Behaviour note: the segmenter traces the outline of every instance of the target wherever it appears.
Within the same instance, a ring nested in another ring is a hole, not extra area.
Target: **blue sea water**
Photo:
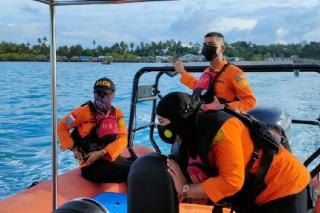
[[[51,174],[51,84],[50,63],[28,62],[0,62],[0,196],[0,200],[23,190],[33,182],[50,178]],[[114,104],[122,109],[128,122],[133,77],[137,70],[145,66],[164,66],[164,64],[122,63],[115,63],[111,65],[104,65],[97,63],[57,63],[57,92],[58,118],[92,98],[92,88],[94,81],[98,78],[106,76],[114,80],[117,90]],[[291,73],[246,73],[257,98],[258,105],[266,105],[277,106],[285,108],[291,118],[300,119],[314,119],[320,116],[320,75],[316,73],[300,73],[300,77],[296,77]],[[292,129],[293,152],[303,161],[320,145],[320,130],[318,126],[294,125]],[[162,94],[175,90],[190,91],[180,84],[177,76],[173,78],[166,76],[159,81]],[[59,174],[76,167],[77,163],[69,151],[63,152],[59,149]],[[143,102],[138,107],[137,124],[142,124],[150,120],[150,104]],[[149,145],[147,132],[143,131],[135,135],[135,144]],[[152,84],[154,77],[152,73],[142,78],[141,82],[145,84]],[[168,152],[169,147],[160,142],[159,144],[164,153]]]

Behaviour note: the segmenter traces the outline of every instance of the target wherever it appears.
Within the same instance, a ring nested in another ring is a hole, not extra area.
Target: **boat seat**
[[[154,85],[139,85],[138,88],[137,95],[138,93],[137,102],[148,101],[152,101],[156,99],[158,95],[158,93]]]

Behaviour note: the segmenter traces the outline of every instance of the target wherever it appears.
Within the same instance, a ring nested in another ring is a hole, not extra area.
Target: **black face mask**
[[[158,132],[159,135],[162,140],[167,143],[172,144],[175,142],[177,135],[177,131],[175,127],[171,124],[170,124],[163,126],[159,125],[157,126]]]
[[[201,52],[204,56],[207,61],[210,61],[217,57],[216,51],[217,47],[216,46],[204,45],[202,49],[202,52]]]

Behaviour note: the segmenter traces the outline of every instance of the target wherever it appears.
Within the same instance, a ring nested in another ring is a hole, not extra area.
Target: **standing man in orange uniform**
[[[253,138],[247,125],[235,117],[222,110],[218,110],[207,112],[198,112],[198,103],[191,98],[187,93],[173,92],[163,97],[159,102],[156,109],[158,121],[159,136],[169,143],[180,138],[189,155],[200,156],[202,163],[201,168],[205,178],[199,182],[188,183],[186,176],[181,172],[186,170],[183,159],[179,159],[180,165],[171,159],[167,160],[168,171],[173,180],[176,191],[180,196],[187,198],[208,198],[215,204],[225,199],[233,205],[237,212],[246,213],[307,213],[308,203],[307,186],[310,180],[310,174],[304,165],[291,153],[279,144],[280,137],[277,138],[277,143],[261,142],[261,138]],[[169,131],[172,134],[164,134]]]
[[[256,100],[253,92],[247,80],[247,78],[242,70],[234,65],[230,64],[224,59],[222,54],[225,50],[224,41],[224,37],[221,33],[215,32],[211,32],[205,35],[202,53],[210,63],[210,67],[206,69],[200,79],[198,80],[185,70],[182,61],[175,62],[174,66],[176,72],[181,74],[180,82],[185,85],[200,95],[205,104],[201,107],[207,107],[207,104],[213,103],[210,105],[219,107],[220,104],[226,104],[230,107],[245,112],[252,110],[256,105]]]
[[[127,138],[127,130],[122,111],[111,104],[115,94],[115,84],[108,78],[101,78],[96,81],[94,85],[94,102],[89,101],[80,107],[75,109],[62,118],[58,125],[58,134],[60,141],[62,150],[70,149],[73,153],[74,157],[79,160],[82,176],[91,181],[99,183],[104,182],[126,182],[131,163],[131,161],[120,156],[122,152],[126,147],[128,143]]]

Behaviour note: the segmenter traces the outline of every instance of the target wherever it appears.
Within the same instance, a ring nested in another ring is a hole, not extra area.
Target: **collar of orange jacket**
[[[213,69],[210,65],[210,70],[212,71],[213,70],[215,72],[220,72],[224,65],[228,63],[229,62],[225,59],[223,59],[218,66]]]

